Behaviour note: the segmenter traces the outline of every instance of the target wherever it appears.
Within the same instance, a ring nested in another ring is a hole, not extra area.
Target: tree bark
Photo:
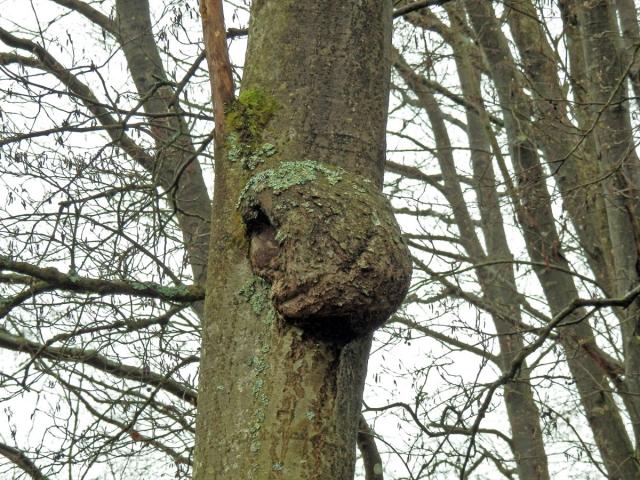
[[[194,479],[278,478],[295,479],[353,478],[359,415],[371,337],[370,329],[347,337],[315,334],[353,323],[352,317],[317,317],[299,327],[276,311],[270,284],[255,273],[264,272],[279,258],[279,250],[288,240],[279,236],[264,211],[244,220],[236,206],[253,187],[283,179],[282,191],[274,187],[274,201],[288,196],[292,184],[302,196],[305,185],[322,181],[339,189],[342,176],[363,175],[363,181],[381,189],[385,147],[384,141],[388,95],[391,23],[391,3],[374,0],[357,1],[289,2],[264,0],[253,2],[248,51],[240,96],[227,112],[225,153],[216,160],[212,230],[203,339]],[[313,206],[308,204],[299,222],[313,222]],[[337,252],[327,252],[328,259]]]
[[[640,200],[640,160],[636,154],[626,98],[626,77],[633,66],[623,54],[613,6],[608,1],[589,1],[576,8],[583,37],[592,112],[597,121],[594,126],[600,163],[599,170],[604,195],[616,275],[615,284],[617,294],[628,291],[640,282],[639,266],[640,262],[640,223],[638,219]],[[621,323],[625,368],[625,381],[634,397],[640,393],[640,304],[637,300],[624,313]],[[633,462],[639,470],[638,455],[640,444],[640,419],[636,416],[632,419],[636,440],[636,457]]]
[[[531,102],[538,114],[530,124],[531,134],[543,150],[552,175],[555,179],[587,260],[603,290],[610,294],[614,293],[611,250],[608,236],[601,234],[607,231],[606,215],[602,215],[604,206],[598,187],[588,187],[597,169],[596,153],[587,139],[593,137],[588,133],[584,133],[569,120],[569,103],[560,85],[558,74],[558,54],[551,48],[535,8],[530,0],[510,0],[507,4],[510,9],[507,16],[512,34],[522,59],[522,67],[531,86],[532,92]]]

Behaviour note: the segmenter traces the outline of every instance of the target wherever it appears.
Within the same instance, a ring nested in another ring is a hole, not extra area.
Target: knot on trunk
[[[239,199],[238,206],[250,237],[250,259],[254,272],[271,283],[271,299],[277,311],[288,321],[319,338],[347,340],[371,332],[385,322],[401,303],[409,287],[411,275],[411,259],[388,201],[369,180],[339,168],[310,161],[284,162],[278,167],[258,173],[246,185]]]

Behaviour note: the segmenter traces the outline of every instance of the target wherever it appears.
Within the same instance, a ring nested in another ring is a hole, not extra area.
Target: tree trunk
[[[513,199],[531,260],[540,265],[534,269],[554,315],[563,309],[571,299],[579,298],[571,276],[565,273],[570,268],[563,255],[551,208],[550,198],[545,184],[543,171],[536,149],[529,132],[520,126],[531,118],[530,106],[519,84],[515,80],[515,68],[504,37],[500,31],[492,7],[488,4],[467,1],[467,10],[470,20],[491,67],[492,74],[502,106],[511,154],[518,179],[518,197]],[[598,447],[608,472],[612,477],[629,478],[640,478],[640,471],[633,458],[633,449],[618,409],[611,394],[607,376],[597,361],[587,354],[587,347],[595,346],[595,339],[588,323],[579,320],[585,313],[578,309],[570,318],[564,335],[560,338],[567,360]]]
[[[169,192],[169,197],[175,210],[194,279],[198,283],[204,282],[206,271],[211,203],[185,117],[180,115],[179,103],[174,90],[168,81],[152,29],[148,0],[116,0],[118,38],[127,60],[127,64],[134,82],[145,113],[150,115],[151,132],[156,144],[155,164],[146,166],[156,185]]]
[[[627,68],[632,68],[632,64],[626,65],[620,41],[614,9],[608,2],[599,0],[589,2],[578,10],[579,25],[582,30],[593,114],[598,119],[594,129],[600,162],[599,174],[602,182],[609,227],[609,236],[612,246],[615,271],[616,294],[620,295],[632,289],[640,280],[638,269],[640,262],[640,224],[638,220],[640,196],[640,160],[636,154],[626,98],[626,84]],[[634,397],[640,392],[640,304],[637,300],[625,310],[621,323],[623,339],[625,370],[625,381]],[[632,418],[636,441],[636,458],[632,460],[639,472],[638,456],[640,439],[640,418]]]
[[[461,243],[474,263],[483,263],[487,261],[512,259],[502,227],[502,219],[494,214],[499,211],[494,178],[486,145],[471,144],[472,159],[477,185],[484,235],[487,242],[487,255],[483,250],[467,207],[454,165],[453,150],[441,111],[432,93],[420,83],[421,78],[416,75],[398,54],[396,62],[397,70],[415,94],[428,116],[435,139],[437,155],[444,182],[444,192],[451,207],[460,232]],[[548,470],[539,420],[539,412],[534,402],[525,361],[517,379],[505,385],[505,403],[512,432],[513,448],[519,475],[523,479],[548,480]],[[516,290],[512,264],[482,268],[477,271],[478,280],[486,300],[499,306],[501,311],[505,311],[510,320],[498,315],[492,315],[500,344],[500,367],[507,370],[515,357],[523,348],[522,338],[513,325],[520,323],[520,309],[513,294]],[[464,93],[471,99],[469,88],[479,91],[479,81],[474,82],[475,73],[463,62],[469,58],[454,47]],[[476,112],[468,111],[467,117],[469,131],[470,141],[478,141],[487,136]]]
[[[581,245],[598,282],[609,295],[614,292],[611,268],[612,261],[610,245],[607,234],[601,235],[607,231],[607,216],[602,214],[604,206],[598,187],[587,188],[597,170],[596,153],[592,143],[585,141],[592,136],[584,133],[569,120],[569,103],[559,84],[557,56],[549,43],[536,10],[530,0],[510,0],[507,4],[510,8],[508,18],[511,31],[521,57],[523,69],[532,86],[532,103],[538,113],[535,121],[530,122],[531,133],[544,152],[551,172],[557,184]]]
[[[353,477],[359,416],[372,330],[383,322],[407,290],[410,271],[409,257],[389,209],[377,192],[382,184],[388,94],[391,23],[391,3],[375,0],[357,1],[289,2],[265,0],[253,2],[248,51],[241,92],[235,103],[226,109],[226,141],[217,154],[201,372],[194,470],[195,480],[252,478],[321,479],[349,479]],[[392,273],[383,253],[377,260],[371,254],[379,248],[388,248],[388,258],[398,263]],[[354,229],[365,233],[356,250],[348,234]],[[386,301],[380,288],[393,284],[392,300]],[[357,207],[362,204],[371,207],[365,216]]]

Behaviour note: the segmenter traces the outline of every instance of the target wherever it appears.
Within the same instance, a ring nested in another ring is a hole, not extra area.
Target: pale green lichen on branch
[[[167,298],[170,298],[178,296],[184,296],[194,293],[189,287],[185,285],[181,285],[173,287],[168,286],[164,286],[155,282],[133,282],[130,284],[133,289],[141,291],[145,291],[152,290],[157,292]]]

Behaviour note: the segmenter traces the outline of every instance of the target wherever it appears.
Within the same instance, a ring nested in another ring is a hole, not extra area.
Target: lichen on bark
[[[315,337],[346,340],[369,333],[381,325],[400,304],[407,292],[411,275],[411,264],[408,249],[402,238],[388,201],[369,180],[340,168],[321,163],[306,160],[297,162],[283,162],[275,168],[262,171],[251,178],[243,190],[237,204],[250,237],[250,260],[254,272],[271,284],[271,299],[276,309],[285,320],[296,325]]]

